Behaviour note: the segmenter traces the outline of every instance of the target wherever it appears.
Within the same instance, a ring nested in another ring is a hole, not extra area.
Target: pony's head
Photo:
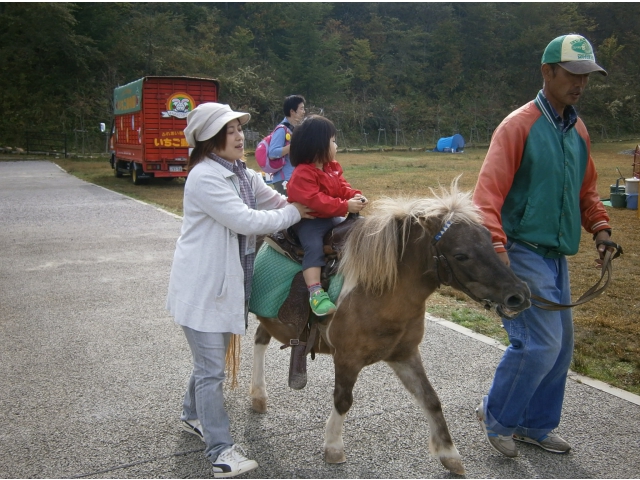
[[[368,214],[362,221],[356,222],[346,241],[341,260],[341,272],[345,277],[346,284],[359,285],[368,291],[379,294],[382,290],[395,288],[398,272],[398,263],[403,257],[411,228],[418,224],[423,230],[425,236],[430,228],[439,227],[447,222],[470,224],[480,224],[481,218],[479,210],[473,205],[470,192],[463,192],[458,189],[458,176],[452,183],[450,190],[440,186],[439,193],[430,188],[433,198],[384,197],[373,202]]]
[[[464,292],[473,299],[489,306],[500,307],[500,312],[517,311],[529,307],[529,290],[498,257],[494,250],[488,230],[483,226],[481,213],[473,203],[470,192],[464,192],[458,189],[458,176],[449,188],[441,187],[437,192],[431,189],[432,198],[383,198],[374,202],[372,212],[355,224],[347,239],[342,255],[340,271],[345,276],[345,286],[352,288],[356,286],[369,293],[379,295],[386,291],[393,291],[397,285],[400,265],[404,258],[405,262],[420,260],[417,282],[430,278],[435,287],[446,284]]]

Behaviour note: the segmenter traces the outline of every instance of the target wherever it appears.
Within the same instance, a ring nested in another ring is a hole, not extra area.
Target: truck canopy
[[[136,112],[141,110],[142,106],[142,89],[145,77],[114,89],[114,114],[118,115]]]

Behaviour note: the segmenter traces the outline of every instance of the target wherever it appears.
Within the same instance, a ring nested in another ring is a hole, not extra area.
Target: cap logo
[[[595,59],[591,45],[583,38],[579,38],[570,42],[571,48],[577,55],[577,60],[588,60],[595,61]]]

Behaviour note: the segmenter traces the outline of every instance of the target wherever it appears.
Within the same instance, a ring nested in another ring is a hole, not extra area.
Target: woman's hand
[[[310,219],[314,219],[315,217],[310,215],[309,212],[314,212],[312,209],[297,202],[292,202],[291,204],[297,208],[300,214],[301,218]]]

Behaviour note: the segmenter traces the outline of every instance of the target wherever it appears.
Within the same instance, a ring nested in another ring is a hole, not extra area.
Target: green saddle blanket
[[[281,254],[265,243],[258,252],[255,260],[249,311],[263,317],[277,317],[280,308],[288,296],[293,278],[298,272],[302,271],[302,266]],[[342,288],[344,280],[342,275],[334,275],[330,280],[330,286],[327,292],[332,302],[336,302]]]

